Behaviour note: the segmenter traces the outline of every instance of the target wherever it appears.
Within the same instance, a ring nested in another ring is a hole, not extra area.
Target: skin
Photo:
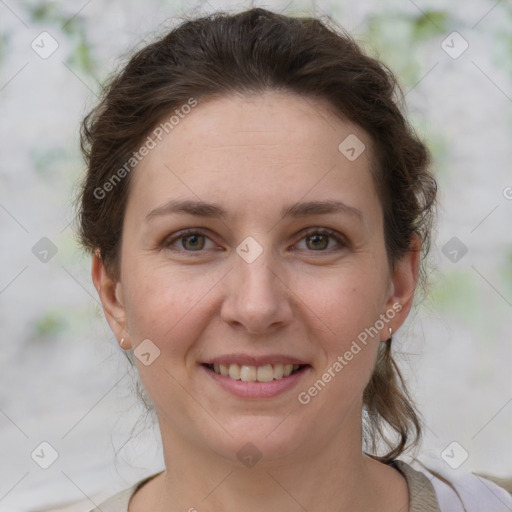
[[[408,510],[409,497],[406,481],[398,471],[361,453],[362,394],[373,370],[380,342],[399,329],[409,313],[417,281],[419,242],[417,238],[392,273],[385,249],[382,210],[370,173],[371,139],[360,127],[334,116],[327,103],[276,91],[247,96],[235,95],[202,101],[144,159],[134,171],[124,220],[119,281],[109,275],[97,254],[93,256],[92,277],[104,307],[105,315],[117,339],[125,338],[124,349],[134,349],[147,338],[160,349],[160,355],[147,367],[136,358],[139,374],[157,410],[167,469],[140,489],[131,500],[129,510],[182,511],[194,507],[199,511],[389,511]],[[216,385],[199,365],[206,359],[235,352],[259,355],[280,353],[297,357],[311,364],[297,387],[272,398],[247,399],[234,396]],[[308,389],[348,349],[354,339],[398,302],[401,309],[306,406],[298,402],[297,394]],[[217,202],[229,212],[228,219],[200,218],[185,214],[146,217],[149,212],[173,198]],[[280,208],[297,201],[337,199],[362,211],[363,221],[344,213],[280,219]],[[337,148],[349,134],[356,134],[367,148],[355,161],[349,161]],[[248,236],[252,236],[264,250],[251,264],[241,258],[235,249]],[[328,228],[346,237],[347,245],[339,245],[333,237],[315,242],[303,232],[308,228]],[[253,467],[245,467],[237,458],[238,451],[250,441],[263,456]],[[178,239],[166,245],[171,235],[187,228],[204,228],[206,237]]]

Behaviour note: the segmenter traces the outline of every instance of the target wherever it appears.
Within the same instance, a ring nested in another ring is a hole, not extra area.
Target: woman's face
[[[340,446],[351,438],[359,452],[362,394],[373,370],[379,343],[398,329],[409,312],[417,271],[417,255],[406,256],[391,275],[385,250],[382,212],[370,172],[370,139],[359,127],[334,117],[321,102],[281,92],[270,92],[247,97],[229,96],[197,104],[141,162],[133,172],[123,229],[119,282],[111,281],[98,258],[94,261],[93,276],[114,333],[132,345],[142,382],[156,407],[165,448],[166,443],[243,462],[246,454],[264,460],[307,457],[339,440]],[[180,212],[177,201],[214,204]],[[339,203],[335,210],[309,204],[327,201]],[[280,377],[292,364],[301,365],[297,374]]]

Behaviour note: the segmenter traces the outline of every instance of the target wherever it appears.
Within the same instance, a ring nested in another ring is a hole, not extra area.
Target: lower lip
[[[276,396],[296,386],[306,373],[310,370],[309,366],[305,367],[300,371],[289,376],[278,379],[268,382],[248,382],[237,380],[218,374],[204,366],[200,365],[201,369],[206,372],[209,376],[223,388],[236,396],[246,398],[268,398]]]

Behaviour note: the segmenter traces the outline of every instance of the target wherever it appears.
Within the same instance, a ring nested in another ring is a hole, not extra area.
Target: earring
[[[393,328],[389,327],[389,338],[385,340],[381,340],[381,343],[385,343],[389,342],[391,345],[392,339],[392,329]]]

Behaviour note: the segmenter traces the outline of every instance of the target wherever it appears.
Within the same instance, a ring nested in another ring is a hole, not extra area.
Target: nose
[[[243,329],[248,333],[256,335],[269,333],[288,325],[293,317],[293,293],[289,286],[290,277],[287,269],[273,258],[271,251],[265,249],[253,260],[245,257],[243,252],[235,254],[233,267],[224,280],[225,296],[221,311],[223,321],[238,329]]]

